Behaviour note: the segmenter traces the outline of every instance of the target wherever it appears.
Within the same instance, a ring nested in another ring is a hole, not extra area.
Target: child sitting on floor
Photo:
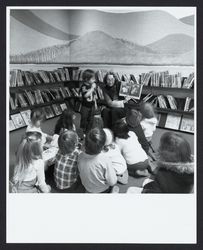
[[[102,129],[94,128],[89,131],[85,139],[85,152],[82,152],[79,156],[78,165],[81,181],[87,192],[92,193],[108,193],[111,191],[111,187],[116,184],[117,180],[116,173],[112,166],[111,160],[109,158],[105,153],[101,152],[105,144],[106,138],[105,133]]]
[[[160,140],[159,153],[158,169],[155,176],[155,180],[150,182],[144,186],[143,193],[189,193],[193,192],[194,178],[194,164],[193,160],[191,156],[191,151],[190,146],[186,139],[180,135],[176,133],[172,132],[167,132],[162,135]]]
[[[77,163],[80,152],[77,147],[78,143],[78,137],[75,131],[67,130],[63,132],[60,135],[58,140],[59,150],[56,156],[56,160],[54,168],[54,178],[57,189],[60,192],[74,192],[77,187],[78,183],[77,181],[78,179],[78,165]]]
[[[114,140],[112,131],[109,129],[105,128],[103,129],[106,135],[106,139],[105,144],[103,151],[111,160],[112,164],[112,167],[115,169],[118,180],[118,182],[122,183],[123,184],[127,184],[128,182],[128,174],[126,162],[122,155],[118,146],[118,145],[113,142],[113,140]]]
[[[16,164],[14,171],[14,174],[12,182],[15,188],[15,192],[22,193],[38,193],[40,192],[47,193],[51,190],[50,186],[46,184],[45,180],[44,167],[44,163],[42,159],[42,154],[41,133],[37,132],[27,132],[21,142],[17,150],[16,157],[17,157]]]
[[[149,176],[149,173],[147,169],[149,168],[148,157],[146,153],[143,149],[137,138],[136,134],[132,131],[129,131],[128,125],[127,124],[125,118],[122,118],[115,123],[113,127],[114,137],[115,135],[115,141],[119,148],[121,152],[121,153],[126,161],[129,174],[130,175],[135,177],[138,176]]]
[[[140,112],[142,116],[141,121],[140,123],[144,132],[145,136],[149,143],[150,141],[151,143],[152,136],[156,129],[156,124],[157,126],[158,121],[155,114],[153,105],[149,103],[142,103],[140,107]]]
[[[32,110],[31,113],[30,117],[31,121],[31,124],[27,126],[26,131],[27,132],[39,132],[42,136],[42,145],[44,146],[46,142],[51,142],[53,137],[41,131],[41,125],[45,118],[45,115],[41,109],[36,109],[38,110]]]
[[[65,109],[58,120],[56,124],[54,133],[56,134],[60,134],[62,131],[67,130],[71,130],[76,131],[76,128],[74,122],[75,117],[76,117],[72,109],[68,108],[70,109]]]

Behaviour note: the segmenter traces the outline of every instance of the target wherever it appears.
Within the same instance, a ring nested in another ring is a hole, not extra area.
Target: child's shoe
[[[111,189],[111,193],[119,193],[119,187],[117,186],[113,186],[112,191]]]

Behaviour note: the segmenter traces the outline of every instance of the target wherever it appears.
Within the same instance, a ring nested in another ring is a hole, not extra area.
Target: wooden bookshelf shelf
[[[21,111],[23,111],[29,109],[33,109],[42,107],[47,106],[54,104],[57,104],[64,103],[64,100],[53,100],[53,101],[40,104],[36,104],[31,106],[25,107],[21,107],[14,110],[10,110],[10,115],[18,113]]]
[[[194,98],[194,91],[193,89],[179,88],[160,87],[155,87],[143,86],[142,94],[146,94],[151,93],[151,94],[156,96],[159,95],[171,95],[176,98],[185,99],[187,97]]]
[[[68,87],[77,87],[77,85],[79,86],[80,81],[74,81],[70,80],[72,81],[64,81],[52,83],[44,83],[36,85],[34,85],[26,86],[28,85],[15,87],[10,87],[10,93],[14,93],[24,90],[32,90],[41,89],[39,90],[48,89],[56,88],[65,87],[63,86]]]
[[[155,108],[155,110],[159,113],[164,113],[168,114],[169,113],[173,113],[185,115],[194,116],[194,112],[191,112],[179,110],[167,109],[159,108]]]
[[[16,105],[24,105],[24,102],[28,103],[32,103],[31,99],[38,100],[52,100],[48,102],[25,107],[20,107],[10,111],[10,115],[16,114],[25,110],[49,106],[56,113],[51,104],[60,104],[65,103],[77,112],[80,112],[82,99],[78,90],[80,88],[82,81],[80,80],[75,80],[57,81],[57,79],[82,79],[83,70],[80,70],[79,67],[63,67],[57,69],[52,72],[42,70],[38,72],[26,71],[16,69],[11,73],[15,74],[11,85],[26,84],[31,83],[33,78],[36,83],[43,80],[44,82],[50,80],[50,83],[44,83],[33,85],[26,85],[14,87],[10,87],[10,107],[16,107]],[[188,119],[193,120],[194,112],[184,111],[182,110],[193,110],[194,106],[194,89],[165,87],[154,87],[156,86],[160,86],[160,82],[165,82],[169,86],[175,83],[173,86],[186,86],[190,87],[194,85],[194,73],[192,73],[187,77],[180,77],[178,74],[170,75],[166,72],[157,72],[153,73],[143,73],[137,81],[147,84],[143,86],[140,100],[136,103],[132,101],[124,105],[135,108],[139,110],[139,104],[145,96],[148,101],[159,107],[168,107],[168,108],[154,108],[163,122],[161,122],[161,127],[165,128],[166,119],[168,116],[168,121],[178,118],[174,114],[181,116],[180,126],[182,123],[183,118],[188,116]],[[96,72],[97,85],[102,89],[104,84],[103,81],[104,73],[100,70]],[[132,76],[131,74],[129,79],[126,74],[116,74],[119,75],[118,79],[122,79],[133,80]],[[98,106],[107,105],[105,101],[98,95]],[[176,107],[179,109],[170,109],[169,107]],[[187,118],[184,121],[187,127]],[[39,81],[36,76],[40,74]],[[180,127],[176,130],[182,131]],[[60,95],[60,99],[53,99],[59,97]],[[33,77],[29,77],[30,73]],[[62,74],[61,70],[65,71]],[[67,68],[69,73],[67,73]]]

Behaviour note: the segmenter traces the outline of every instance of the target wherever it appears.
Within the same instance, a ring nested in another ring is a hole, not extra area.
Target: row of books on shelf
[[[81,97],[81,92],[79,88],[78,88],[59,87],[61,88],[55,88],[39,90],[40,89],[32,90],[22,90],[22,91],[10,94],[10,106],[11,110],[14,110],[20,107],[20,108],[24,108],[30,106],[36,105],[37,104],[41,104],[53,101],[62,100],[69,97]],[[96,93],[97,95],[96,97],[99,99],[104,99],[103,93],[100,87],[98,85]]]
[[[57,100],[62,100],[68,97],[78,97],[80,96],[79,91],[79,89],[75,88],[70,89],[67,87],[59,87],[61,88],[57,88],[38,90],[40,89],[32,90],[24,90],[20,92],[18,92],[11,94],[10,92],[10,106],[11,110],[14,110],[20,107],[24,108],[25,107],[32,106],[37,104],[41,104]]]
[[[26,71],[15,69],[10,71],[10,87],[28,86],[37,85],[45,83],[55,83],[63,81],[71,81],[69,80],[78,81],[82,81],[84,69],[75,68],[69,67],[63,67],[55,70],[49,71],[41,70],[35,71]],[[169,74],[169,71],[157,72],[151,71],[146,73],[142,73],[141,75],[135,74],[126,74],[118,72],[114,72],[118,80],[128,82],[132,81],[138,84],[141,84],[146,86],[159,87],[184,88],[192,88],[194,84],[194,72],[187,77],[183,77],[179,71],[177,74]],[[96,73],[96,80],[99,82],[103,82],[105,76],[108,71],[106,70],[98,70]]]
[[[31,110],[29,109],[20,112],[16,114],[11,115],[10,118],[11,118],[9,121],[9,130],[12,131],[19,128],[26,126],[30,124],[30,118]],[[65,102],[60,104],[53,104],[49,106],[45,106],[41,108],[43,111],[45,115],[46,119],[52,118],[61,114],[63,110],[67,109],[68,108]]]
[[[194,99],[190,98],[191,97],[186,97],[185,101],[184,99],[183,107],[180,107],[180,106],[177,100],[171,95],[165,95],[167,96],[161,95],[155,96],[149,93],[144,97],[143,97],[141,101],[146,102],[152,103],[154,107],[159,108],[177,110],[181,110],[190,112],[194,112]]]
[[[149,71],[151,72],[145,73],[140,74],[142,75],[132,74],[124,74],[117,72],[115,74],[118,80],[128,82],[132,81],[138,84],[141,84],[147,86],[156,87],[160,87],[181,88],[192,88],[194,84],[194,72],[193,72],[187,77],[182,77],[180,71],[176,74],[169,74],[169,71],[159,72]],[[99,70],[96,72],[97,80],[103,83],[105,75],[108,72],[104,70]]]
[[[194,133],[194,119],[190,117],[179,114],[167,114],[164,126],[164,128],[176,130],[178,130],[186,132]],[[161,116],[161,114],[159,114],[158,117],[159,122],[158,125],[159,127]]]
[[[62,67],[64,68],[59,68],[55,70],[51,71],[40,70],[36,71],[25,71],[17,69],[11,70],[10,73],[10,87],[30,86],[43,84],[44,83],[55,83],[63,81],[78,80],[82,80],[82,72],[78,70],[80,69],[68,67]]]

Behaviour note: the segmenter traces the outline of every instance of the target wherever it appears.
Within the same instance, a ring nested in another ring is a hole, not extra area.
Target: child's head
[[[159,150],[160,158],[162,161],[169,162],[190,162],[191,160],[191,150],[190,146],[188,142],[185,138],[178,134],[173,132],[167,132],[163,134],[160,140]]]
[[[97,128],[92,128],[87,134],[85,140],[85,150],[87,154],[94,155],[99,154],[102,150],[105,144],[106,139],[105,132],[104,133],[103,129]]]
[[[143,102],[140,106],[140,111],[142,115],[143,118],[145,118],[149,119],[155,117],[155,113],[154,108],[152,104]]]
[[[75,114],[72,109],[68,108],[70,109],[65,109],[62,114],[61,117],[62,127],[68,129],[68,130],[72,130],[73,128],[73,121],[75,118]]]
[[[42,157],[42,150],[41,137],[42,137],[41,133],[37,132],[27,132],[20,143],[17,150],[16,155],[17,160],[16,161],[16,167],[14,173],[14,175],[18,181],[22,181],[25,173],[25,171],[32,162],[34,160],[41,159]]]
[[[45,115],[41,109],[36,109],[38,110],[32,110],[31,112],[31,116],[30,116],[32,124],[36,127],[40,127],[42,121],[44,121],[45,117]]]
[[[91,129],[96,128],[104,129],[103,128],[104,124],[103,123],[103,118],[102,120],[101,116],[97,115],[99,116],[95,115],[97,116],[94,116],[92,122]]]
[[[129,137],[128,133],[129,131],[128,126],[126,122],[126,118],[123,118],[115,122],[113,127],[112,129],[115,137],[119,138],[126,139]]]
[[[82,75],[83,82],[84,81],[90,83],[94,83],[95,81],[95,72],[93,70],[89,69],[88,69],[84,71]]]
[[[116,81],[117,78],[114,72],[110,72],[106,73],[106,75],[104,76],[104,80],[103,80],[106,85],[110,87],[112,87]]]
[[[137,127],[140,123],[141,117],[140,112],[135,109],[128,109],[126,113],[126,121],[129,126],[133,127]]]
[[[76,132],[69,130],[65,130],[67,131],[62,132],[59,137],[58,142],[59,149],[61,153],[62,154],[64,155],[72,153],[75,149],[78,144],[78,137]]]

